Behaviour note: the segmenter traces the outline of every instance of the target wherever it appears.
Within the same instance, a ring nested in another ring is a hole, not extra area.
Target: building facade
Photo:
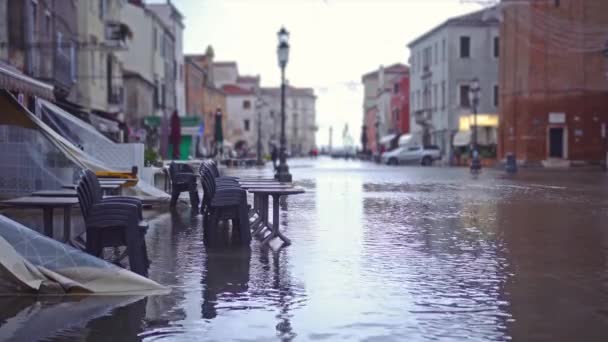
[[[398,100],[400,94],[399,90],[395,94],[395,89],[399,89],[400,83],[403,78],[409,76],[408,66],[398,63],[385,67],[381,66],[378,70],[363,75],[362,80],[364,87],[364,124],[369,131],[373,126],[374,135],[367,135],[368,144],[371,148],[372,153],[376,153],[380,152],[380,145],[384,145],[384,149],[389,149],[396,146],[397,140],[400,134],[404,133],[396,123],[400,119],[400,115],[395,118],[395,107],[399,100],[401,104],[405,104],[410,101],[404,99]],[[369,115],[370,111],[374,112],[376,117],[372,119]]]
[[[77,55],[78,63],[77,89],[75,99],[81,110],[88,113],[92,124],[105,134],[118,141],[123,141],[127,139],[124,127],[124,100],[123,67],[119,52],[127,47],[127,41],[132,35],[129,26],[121,22],[122,10],[125,2],[121,0],[102,0],[98,1],[80,1],[78,8],[78,38],[79,46]]]
[[[222,114],[222,118],[225,122],[229,115],[226,105],[226,96],[224,92],[216,87],[213,80],[213,63],[214,53],[212,47],[209,46],[205,54],[185,56],[186,92],[186,106],[188,115],[195,115],[200,117],[203,125],[202,130],[202,135],[199,139],[198,146],[199,155],[210,155],[213,151],[215,139],[215,115],[219,110]]]
[[[404,75],[394,83],[392,89],[393,89],[391,97],[391,112],[390,129],[401,134],[408,134],[410,131],[410,117],[409,119],[410,111],[410,98],[409,94],[410,90],[409,85],[409,72],[405,75]]]
[[[316,96],[312,88],[303,88],[286,85],[285,102],[285,132],[288,152],[292,155],[297,156],[307,155],[312,149],[317,147],[316,142],[316,133],[318,129],[316,122]],[[262,88],[261,92],[265,110],[264,109],[261,118],[265,124],[262,124],[262,140],[266,143],[262,144],[264,148],[269,147],[268,141],[279,146],[280,142],[281,126],[281,93],[280,88]]]
[[[9,64],[28,75],[54,87],[55,97],[57,101],[75,100],[74,86],[77,80],[77,60],[76,56],[77,42],[77,16],[80,3],[43,0],[37,1],[15,1],[1,0],[0,5],[0,16],[2,23],[0,27],[0,58],[4,63]],[[28,106],[33,110],[33,97],[27,98]]]
[[[461,121],[467,121],[472,111],[469,95],[473,78],[478,79],[481,90],[481,96],[477,111],[485,117],[497,119],[498,105],[498,83],[499,39],[498,20],[491,9],[479,11],[450,19],[408,44],[410,51],[410,127],[412,132],[422,143],[436,145],[440,147],[445,159],[450,158],[455,140],[457,145],[469,145],[471,135],[469,127],[461,127]],[[494,124],[484,127],[480,122],[477,127],[478,133],[484,133],[489,130],[496,130],[496,120],[487,120]],[[457,139],[453,138],[464,129]]]
[[[600,0],[587,0],[583,1],[564,0],[556,1],[521,3],[503,1],[501,30],[500,99],[501,121],[499,139],[499,158],[512,153],[521,164],[543,164],[547,166],[567,166],[576,163],[598,163],[606,159],[606,126],[608,122],[608,63],[606,34],[598,35],[594,28],[608,25],[608,2]]]
[[[183,22],[184,18],[178,9],[174,6],[170,0],[163,4],[152,4],[146,5],[150,10],[157,14],[160,19],[164,24],[173,38],[168,41],[169,46],[168,50],[174,52],[167,54],[168,67],[169,75],[172,80],[171,84],[173,89],[174,104],[174,108],[180,116],[186,115],[185,79],[183,45],[183,32],[185,27]]]

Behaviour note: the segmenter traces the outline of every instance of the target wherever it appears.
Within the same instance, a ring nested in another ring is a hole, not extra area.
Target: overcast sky
[[[283,24],[290,33],[291,53],[286,73],[291,85],[303,87],[313,87],[318,97],[316,119],[320,129],[317,135],[317,145],[327,145],[330,125],[334,127],[334,145],[341,145],[341,133],[345,124],[349,125],[350,133],[358,144],[362,119],[362,98],[361,75],[379,67],[399,62],[407,64],[409,53],[406,44],[448,18],[479,9],[480,5],[464,3],[460,0],[171,0],[185,16],[184,48],[186,53],[203,53],[209,44],[214,48],[216,61],[236,61],[241,74],[260,74],[263,86],[278,86],[280,78],[276,54],[277,37],[276,33]]]

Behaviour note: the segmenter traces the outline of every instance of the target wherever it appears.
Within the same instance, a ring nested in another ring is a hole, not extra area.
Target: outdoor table
[[[274,188],[254,188],[247,190],[255,195],[259,195],[262,225],[260,229],[255,233],[259,233],[265,225],[270,230],[270,234],[264,239],[262,243],[265,244],[269,243],[273,238],[278,237],[283,241],[286,246],[290,245],[291,241],[280,232],[280,221],[279,208],[280,198],[283,196],[301,194],[306,191],[302,188],[293,187],[288,189]],[[268,213],[269,197],[273,196],[273,221],[271,224],[268,219]]]
[[[241,188],[246,190],[263,188],[261,189],[285,190],[295,188],[289,183],[274,183],[272,184],[239,184]],[[261,201],[263,201],[262,196],[259,195],[252,192],[254,201],[253,205],[253,209],[250,213],[251,216],[257,212],[259,215]],[[262,223],[262,218],[260,214],[250,225],[255,232],[259,230],[255,228]],[[264,226],[260,226],[260,231]]]
[[[102,190],[105,194],[109,194],[110,192],[118,190],[121,188],[121,184],[115,184],[101,183],[100,181],[100,186]],[[78,185],[72,184],[67,184],[62,186],[63,190],[64,189],[76,190],[77,186]]]
[[[32,208],[41,208],[43,211],[43,226],[44,234],[49,237],[53,238],[53,210],[56,208],[63,208],[64,212],[64,231],[63,240],[68,241],[71,234],[71,210],[73,206],[79,203],[78,198],[74,197],[22,197],[0,202],[2,204],[15,207]]]
[[[68,189],[62,189],[58,190],[47,190],[37,191],[32,193],[31,196],[40,197],[77,197],[77,192],[76,190]]]

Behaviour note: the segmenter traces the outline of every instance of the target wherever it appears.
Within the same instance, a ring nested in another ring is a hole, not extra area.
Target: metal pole
[[[280,182],[292,182],[292,176],[289,172],[289,169],[286,162],[286,147],[285,124],[286,119],[285,116],[285,66],[281,64],[281,126],[280,149],[280,161],[275,178]]]
[[[262,155],[262,151],[261,130],[261,108],[258,107],[258,129],[257,136],[258,134],[257,141],[257,164],[259,165],[263,165]]]

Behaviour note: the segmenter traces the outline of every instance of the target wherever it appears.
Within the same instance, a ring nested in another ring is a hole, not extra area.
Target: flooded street
[[[37,302],[27,299],[4,299],[0,311],[0,332],[10,322],[14,328],[30,327],[29,341],[44,337],[58,341],[130,341],[134,340],[219,341],[315,340],[328,341],[604,341],[608,340],[608,175],[599,172],[525,171],[512,178],[502,172],[487,170],[474,179],[465,169],[378,166],[370,163],[321,159],[289,161],[295,182],[306,189],[306,194],[290,197],[282,205],[282,229],[294,244],[275,253],[254,240],[250,249],[204,250],[201,217],[192,215],[187,207],[150,218],[151,228],[147,236],[151,261],[150,277],[174,290],[170,295],[145,298],[122,298]],[[81,312],[75,320],[52,314],[59,305],[64,311]],[[256,173],[251,170],[228,170],[231,175]]]

